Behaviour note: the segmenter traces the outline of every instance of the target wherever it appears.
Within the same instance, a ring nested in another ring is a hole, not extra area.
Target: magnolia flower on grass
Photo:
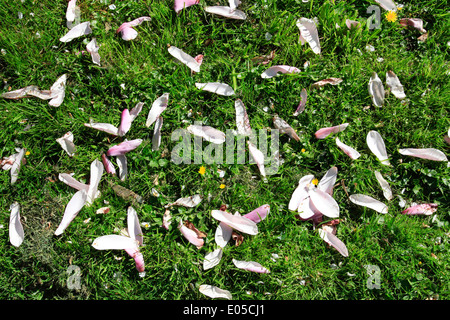
[[[371,130],[368,134],[366,138],[366,142],[369,148],[372,152],[378,159],[381,163],[385,165],[390,166],[390,164],[386,150],[385,146],[384,141],[381,136],[377,131],[376,131]]]
[[[270,67],[264,71],[261,75],[261,77],[266,79],[269,78],[275,77],[278,73],[289,74],[295,73],[299,73],[300,71],[301,70],[295,67],[284,65],[276,65],[271,67]]]
[[[252,261],[242,261],[234,259],[232,259],[233,264],[238,268],[241,269],[253,272],[260,273],[270,273],[270,271],[266,268],[264,267],[260,264],[256,262]]]
[[[211,285],[204,284],[199,286],[199,292],[211,298],[222,298],[230,300],[232,300],[232,296],[230,292],[228,290],[224,290],[212,285]]]
[[[125,250],[135,261],[136,267],[141,277],[145,276],[145,265],[143,256],[139,249],[139,247],[143,245],[143,235],[136,210],[130,206],[127,210],[127,230],[121,235],[107,235],[96,238],[91,245],[98,250]]]
[[[349,198],[351,202],[358,205],[370,208],[380,213],[384,214],[388,213],[388,208],[384,203],[369,196],[361,194],[351,194]]]
[[[121,33],[121,36],[123,40],[127,41],[135,39],[137,37],[138,33],[133,27],[135,27],[139,25],[145,21],[149,21],[152,19],[151,18],[147,16],[143,16],[143,17],[138,18],[129,22],[124,22],[116,31],[116,33]]]
[[[427,203],[425,204],[417,204],[410,207],[409,207],[403,211],[402,210],[402,214],[413,215],[430,215],[435,212],[436,212],[438,205],[433,203]]]
[[[9,239],[11,244],[16,247],[19,247],[22,243],[24,239],[24,232],[23,227],[20,220],[20,205],[16,202],[14,202],[14,203],[10,205],[10,211],[11,211],[9,223]]]
[[[336,133],[344,131],[349,124],[350,123],[346,123],[339,125],[335,126],[322,128],[315,132],[315,135],[317,139],[323,139],[327,137],[329,135],[333,133]]]
[[[436,161],[448,161],[448,159],[446,155],[441,151],[433,148],[424,148],[420,149],[414,148],[406,148],[404,149],[399,149],[398,152],[403,155],[411,156],[429,160]]]
[[[317,28],[315,23],[314,20],[309,19],[305,18],[301,18],[297,20],[296,24],[299,29],[300,33],[300,40],[302,44],[302,46],[306,42],[308,43],[315,54],[319,54],[321,53],[321,49],[318,34]]]
[[[74,137],[72,132],[67,132],[65,135],[55,140],[61,145],[61,146],[66,153],[71,157],[74,155],[76,148],[73,142],[73,137]]]
[[[174,9],[176,13],[178,13],[185,8],[199,3],[201,1],[199,0],[175,0],[174,3]]]
[[[78,38],[88,34],[92,33],[92,30],[90,26],[90,22],[89,21],[78,24],[71,29],[62,37],[60,39],[61,42],[69,42],[76,38]]]

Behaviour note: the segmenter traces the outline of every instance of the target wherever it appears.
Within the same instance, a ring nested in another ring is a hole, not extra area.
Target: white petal
[[[17,181],[21,166],[23,158],[25,155],[26,150],[27,149],[23,148],[21,149],[20,149],[17,155],[18,156],[15,156],[14,162],[11,167],[10,172],[11,180],[11,184],[13,184]]]
[[[96,159],[91,163],[90,168],[90,176],[89,187],[87,193],[87,200],[86,200],[89,205],[99,196],[98,186],[102,176],[104,169],[102,162]]]
[[[218,264],[219,264],[223,254],[223,252],[221,248],[219,248],[205,255],[203,263],[203,269],[206,270],[212,268]]]
[[[192,71],[196,72],[200,72],[200,64],[191,56],[180,49],[174,46],[169,46],[168,51],[171,55],[184,64],[189,67]]]
[[[379,171],[376,171],[374,172],[377,180],[381,187],[382,188],[384,197],[388,200],[391,200],[393,197],[391,189],[387,181],[384,179]]]
[[[199,89],[214,93],[221,95],[228,96],[234,95],[235,93],[232,87],[227,84],[218,82],[211,82],[207,83],[195,83],[195,86]]]
[[[384,103],[385,96],[385,92],[384,87],[381,80],[378,76],[377,73],[373,72],[371,77],[369,81],[368,87],[369,93],[375,106],[380,107],[382,107]]]
[[[67,153],[68,155],[72,157],[74,155],[76,148],[73,142],[73,133],[71,132],[67,132],[65,135],[60,138],[56,139],[56,140]]]
[[[100,250],[120,250],[134,248],[138,248],[138,243],[136,240],[126,236],[118,235],[107,235],[96,238],[93,242],[92,245],[95,249]]]
[[[216,229],[215,234],[215,241],[218,246],[222,247],[222,248],[226,246],[232,235],[233,229],[225,223],[224,222],[220,222]]]
[[[383,140],[380,134],[376,131],[371,130],[368,134],[366,140],[367,144],[369,148],[381,162],[382,164],[387,165],[389,166],[390,164],[386,150],[386,148]]]
[[[236,120],[237,130],[238,134],[246,136],[249,136],[252,132],[248,116],[246,110],[245,106],[241,100],[237,99],[235,102]]]
[[[177,205],[180,206],[189,207],[191,208],[196,206],[202,201],[203,197],[199,194],[195,194],[195,195],[189,197],[181,198],[178,199],[174,202],[170,204],[166,205],[166,207]]]
[[[344,243],[333,234],[323,229],[319,228],[318,231],[321,238],[326,242],[338,250],[339,253],[345,257],[349,256],[348,255],[348,250]]]
[[[403,99],[406,97],[402,84],[401,84],[399,79],[395,73],[389,70],[386,74],[386,83],[389,88],[390,86],[391,91],[394,95],[396,97],[399,99]]]
[[[298,185],[294,191],[291,197],[288,207],[288,209],[296,212],[301,202],[309,196],[307,187],[310,182],[314,179],[314,175],[306,175],[300,179]]]
[[[91,57],[94,64],[100,65],[100,56],[98,52],[100,47],[98,45],[95,38],[91,40],[86,46],[87,51],[91,54]]]
[[[243,11],[236,9],[232,9],[231,7],[223,6],[208,6],[204,8],[206,12],[219,15],[222,16],[233,19],[244,20],[246,19],[246,15]]]
[[[116,157],[116,162],[119,169],[119,178],[121,181],[125,181],[128,175],[128,171],[127,160],[126,155],[119,155],[117,156]]]
[[[226,224],[230,227],[236,230],[252,235],[256,235],[258,232],[258,228],[256,223],[249,219],[241,216],[233,215],[227,212],[219,210],[212,210],[211,215],[216,219]]]
[[[163,123],[163,119],[160,115],[155,122],[154,130],[152,138],[152,151],[158,150],[161,143],[161,130]]]
[[[369,196],[361,194],[351,194],[349,198],[351,202],[358,205],[367,207],[372,209],[383,214],[388,213],[388,207],[383,203]]]
[[[352,159],[357,159],[361,156],[360,153],[351,147],[343,143],[336,137],[336,143],[339,148]]]
[[[334,198],[327,193],[319,189],[310,189],[309,194],[312,201],[317,210],[324,215],[331,218],[335,218],[339,217],[340,210],[338,205]]]
[[[77,190],[84,190],[87,194],[88,188],[89,190],[89,185],[80,182],[71,176],[74,174],[60,173],[58,177],[60,181],[64,182],[66,184],[71,187],[76,189]]]
[[[420,149],[412,148],[407,148],[403,149],[398,150],[400,154],[410,156],[436,161],[448,161],[448,159],[446,155],[441,151],[433,148],[424,148]]]
[[[127,210],[127,227],[128,233],[130,238],[136,240],[140,246],[143,244],[143,233],[140,225],[138,216],[136,210],[131,206],[129,206]]]
[[[314,21],[306,18],[301,18],[297,20],[296,24],[300,31],[302,44],[304,40],[308,43],[315,54],[319,54],[321,53],[321,49],[316,25]]]
[[[205,285],[205,284],[199,286],[199,292],[200,292],[205,295],[212,298],[224,298],[230,300],[232,300],[232,296],[230,292],[226,290],[221,289],[215,286],[209,285]]]
[[[92,128],[98,130],[114,135],[119,135],[118,130],[118,128],[108,123],[96,123],[90,122],[92,123],[85,123],[84,126]]]
[[[76,19],[75,18],[76,0],[69,0],[66,11],[66,20],[70,22],[72,22]]]
[[[93,31],[90,27],[90,23],[89,21],[78,24],[74,27],[59,40],[62,42],[68,42],[74,39],[91,33]]]
[[[297,141],[301,140],[293,128],[283,119],[278,116],[279,115],[274,115],[273,119],[274,127],[280,131],[282,133],[288,134],[290,137],[291,138]]]
[[[20,220],[20,205],[16,202],[14,202],[10,207],[11,215],[10,213],[9,230],[9,235],[10,243],[15,246],[18,247],[21,245],[24,239],[24,232],[23,227]]]
[[[146,127],[148,127],[156,121],[163,111],[167,108],[168,104],[169,97],[169,93],[165,93],[162,95],[154,101],[148,115],[146,123]]]
[[[323,177],[322,177],[317,186],[318,189],[323,191],[327,193],[332,196],[333,192],[334,185],[336,181],[337,177],[338,170],[335,166],[331,168],[330,168]]]
[[[193,135],[202,137],[207,141],[217,144],[221,144],[225,142],[225,134],[221,131],[216,129],[209,126],[195,125],[191,125],[187,127],[187,131]]]
[[[374,0],[384,9],[390,11],[397,11],[397,7],[393,1],[391,0]]]
[[[67,205],[62,219],[58,227],[55,232],[55,235],[59,235],[63,233],[70,223],[76,216],[86,203],[87,198],[87,194],[84,190],[80,190],[75,193]]]
[[[232,260],[233,264],[238,268],[241,269],[254,272],[261,273],[270,273],[270,271],[266,268],[264,267],[260,264],[256,262],[252,261],[244,261],[233,259]]]
[[[261,75],[261,77],[265,79],[274,77],[275,76],[280,72],[283,73],[298,73],[301,71],[298,68],[286,65],[277,65],[270,67],[264,71]]]
[[[255,145],[249,141],[247,141],[248,147],[249,147],[249,151],[256,163],[262,176],[265,177],[266,175],[264,163],[265,159],[264,158],[264,154],[258,149],[257,149]]]

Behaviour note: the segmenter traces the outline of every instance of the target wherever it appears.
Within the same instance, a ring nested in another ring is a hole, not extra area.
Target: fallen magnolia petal
[[[418,18],[403,18],[399,20],[399,23],[403,26],[408,27],[408,26],[412,27],[416,29],[423,34],[427,32],[423,27],[423,20]]]
[[[155,122],[154,130],[152,138],[152,151],[159,149],[161,142],[161,130],[163,123],[163,119],[160,115]]]
[[[334,85],[340,84],[343,80],[344,79],[338,78],[328,78],[316,82],[312,84],[312,87],[315,88],[321,87],[327,85],[327,84]]]
[[[107,123],[96,123],[92,122],[90,123],[84,123],[84,126],[95,129],[101,131],[117,136],[119,135],[119,129],[111,124]]]
[[[100,56],[98,52],[100,47],[99,46],[97,43],[95,38],[91,40],[86,46],[87,51],[90,53],[92,60],[93,63],[99,65],[100,67]]]
[[[358,151],[347,145],[341,142],[337,136],[336,139],[336,143],[339,148],[352,159],[354,160],[359,158],[361,155]]]
[[[237,9],[237,8],[241,3],[241,1],[239,0],[228,0],[229,4],[229,7],[233,10]]]
[[[129,130],[131,128],[132,118],[128,109],[124,109],[122,112],[121,117],[121,122],[117,131],[119,136],[124,136]]]
[[[133,247],[135,248],[127,248],[123,249],[135,260],[136,269],[138,270],[139,274],[141,277],[145,276],[145,263],[143,255],[140,251],[139,248]]]
[[[199,250],[204,245],[204,241],[200,236],[199,238],[197,234],[194,230],[190,229],[183,224],[181,220],[178,226],[178,228],[183,236],[192,244],[196,246]]]
[[[25,148],[21,148],[18,153],[16,157],[15,155],[14,161],[10,169],[11,185],[16,183],[21,167],[23,158],[24,158],[26,151],[26,149]]]
[[[402,214],[413,215],[430,215],[435,212],[436,212],[438,205],[433,203],[428,203],[424,204],[419,204],[409,207],[403,211],[402,210]]]
[[[172,217],[169,210],[165,210],[164,214],[163,215],[162,227],[163,227],[167,230],[169,230],[169,227],[171,224]]]
[[[348,19],[346,19],[345,23],[348,29],[357,28],[355,29],[360,28],[360,24],[361,25],[359,21],[352,20]]]
[[[120,156],[116,156],[116,162],[118,166],[119,170],[119,178],[121,181],[125,181],[128,174],[128,170],[127,159],[125,155],[118,155]]]
[[[144,103],[142,102],[138,102],[129,112],[131,119],[131,121],[135,121],[133,120],[139,115],[143,108]]]
[[[300,40],[303,45],[305,41],[308,43],[315,54],[319,54],[321,53],[321,49],[318,34],[317,28],[315,23],[313,20],[305,18],[301,18],[297,20],[296,25],[299,29],[300,33]]]
[[[113,164],[106,155],[107,154],[102,154],[102,162],[104,166],[106,172],[115,176],[116,172],[115,168]]]
[[[78,24],[71,29],[62,37],[60,39],[61,42],[69,42],[74,39],[92,33],[92,29],[90,27],[90,23],[89,21]]]
[[[338,170],[336,166],[334,166],[328,170],[318,183],[317,187],[318,189],[327,193],[332,197],[334,185],[336,181],[337,177]]]
[[[232,296],[230,292],[226,290],[224,290],[212,285],[206,285],[204,284],[199,286],[199,292],[211,298],[224,298],[230,300],[232,300]]]
[[[386,148],[383,140],[380,134],[376,131],[372,130],[368,134],[366,138],[366,141],[369,148],[381,162],[382,164],[390,166],[390,164],[386,150]]]
[[[270,273],[270,271],[266,268],[264,267],[260,264],[256,262],[252,261],[244,261],[233,259],[232,260],[233,263],[237,268],[253,272],[260,273]]]
[[[195,83],[195,86],[199,89],[221,95],[228,96],[234,95],[235,93],[232,87],[227,84],[218,82],[209,82],[207,83]]]
[[[276,65],[271,67],[270,67],[264,71],[261,75],[261,77],[265,79],[274,77],[279,73],[284,73],[282,74],[290,73],[288,74],[297,73],[301,72],[298,68],[286,65]]]
[[[174,5],[174,9],[176,13],[178,13],[183,9],[193,5],[198,4],[200,0],[175,0]]]
[[[266,175],[264,163],[265,159],[264,158],[264,154],[258,149],[256,147],[252,142],[248,140],[247,142],[249,149],[249,151],[252,157],[257,165],[261,175],[264,177],[266,177]]]
[[[218,246],[222,247],[222,248],[226,246],[228,242],[231,238],[233,231],[232,227],[228,226],[225,222],[220,222],[216,229],[215,234],[215,241]]]
[[[212,210],[211,215],[217,220],[223,222],[233,229],[240,231],[247,234],[254,235],[258,234],[258,228],[255,222],[247,218],[237,215],[233,215],[225,211],[219,210]]]
[[[316,189],[310,189],[308,193],[310,197],[312,202],[319,212],[328,217],[333,218],[338,218],[340,210],[338,204],[334,198],[327,193],[319,189],[315,188]]]
[[[143,198],[139,195],[135,193],[135,192],[117,184],[115,184],[109,180],[107,180],[108,183],[112,188],[116,195],[117,195],[126,201],[133,203],[131,204],[139,203],[143,203]]]
[[[309,197],[308,192],[308,186],[314,178],[314,176],[312,175],[306,175],[300,179],[298,185],[294,191],[291,197],[290,201],[288,205],[288,209],[293,211],[297,211],[299,206],[302,201],[308,197]]]
[[[222,247],[217,249],[205,255],[203,263],[203,269],[205,270],[210,269],[217,265],[218,265],[221,260],[223,253]]]
[[[315,137],[318,139],[323,139],[325,138],[332,133],[336,133],[344,131],[349,124],[350,123],[346,123],[339,125],[335,126],[322,128],[315,132]]]
[[[247,17],[245,13],[243,11],[226,6],[208,6],[204,8],[205,12],[222,16],[228,18],[240,20],[245,20]]]
[[[23,227],[20,220],[20,205],[16,202],[14,202],[14,203],[10,205],[10,211],[11,211],[9,223],[9,239],[11,244],[16,247],[19,247],[22,243],[24,239],[24,232]]]
[[[273,118],[273,122],[276,129],[277,129],[282,133],[288,134],[290,138],[295,139],[293,140],[299,141],[300,139],[299,137],[293,128],[283,119],[282,119],[277,115],[276,114]]]
[[[59,225],[54,234],[57,235],[61,235],[72,221],[77,215],[86,203],[87,199],[87,192],[84,190],[79,190],[74,194],[69,202],[66,207],[64,212],[63,217]]]
[[[72,132],[67,132],[65,135],[57,139],[56,140],[61,146],[66,153],[71,157],[74,156],[76,148],[73,142],[73,137],[74,137]]]
[[[96,159],[91,163],[90,168],[90,179],[87,192],[87,197],[86,201],[88,205],[91,205],[96,198],[100,195],[100,191],[98,191],[98,186],[102,177],[104,169],[103,165],[100,161]]]
[[[411,156],[429,160],[438,161],[448,161],[448,159],[446,155],[441,151],[437,149],[431,148],[406,148],[404,149],[398,149],[398,152],[403,155]]]
[[[97,238],[93,241],[92,245],[95,249],[100,250],[122,250],[134,248],[138,248],[138,243],[136,240],[129,237],[128,236],[111,234],[112,235],[105,235]]]
[[[140,225],[138,216],[136,210],[131,206],[129,206],[127,210],[127,228],[129,237],[137,241],[139,246],[143,246],[143,233]]]
[[[107,152],[107,156],[117,156],[124,155],[129,152],[137,148],[143,141],[142,139],[136,139],[132,140],[127,140],[120,143],[110,148]]]
[[[389,87],[396,98],[400,99],[404,99],[406,96],[404,92],[404,89],[397,76],[394,72],[390,71],[389,70],[386,74],[386,83],[388,87]]]
[[[151,18],[147,16],[144,16],[131,21],[123,23],[116,31],[116,33],[121,33],[121,36],[123,40],[128,41],[135,39],[137,37],[138,33],[133,27],[140,25],[142,22],[151,20]]]
[[[300,98],[301,96],[301,100],[296,110],[293,115],[293,116],[297,116],[305,110],[307,99],[307,92],[305,88],[304,87],[301,91]]]
[[[65,97],[65,90],[67,78],[66,74],[64,74],[58,78],[55,82],[50,89],[51,95],[51,99],[48,104],[55,107],[59,107],[62,103]]]
[[[320,237],[327,243],[335,248],[342,256],[347,257],[348,257],[348,250],[344,243],[333,234],[323,229],[319,228],[318,230],[319,234]]]
[[[384,203],[369,196],[361,194],[353,194],[349,196],[350,201],[357,205],[358,205],[370,208],[380,213],[384,214],[388,213],[388,208]]]
[[[199,194],[195,194],[195,195],[187,197],[177,199],[176,201],[165,206],[166,208],[177,205],[178,206],[182,206],[191,208],[196,206],[202,201],[203,197]]]
[[[393,197],[393,195],[390,187],[388,183],[383,177],[379,171],[374,171],[376,178],[382,189],[384,197],[388,200],[391,200]]]
[[[308,196],[301,201],[297,209],[297,211],[299,214],[300,219],[305,220],[309,220],[315,217],[323,216],[323,215],[317,208],[314,204],[311,198],[311,197]]]
[[[89,185],[80,182],[71,176],[74,174],[60,173],[58,176],[59,180],[61,181],[67,185],[79,191],[83,189],[86,193],[88,191],[89,187]]]
[[[236,121],[237,129],[237,133],[241,135],[248,136],[252,134],[252,130],[250,125],[249,118],[247,114],[245,106],[241,100],[237,99],[235,102]]]
[[[255,222],[255,223],[259,223],[260,222],[266,218],[270,211],[270,206],[269,204],[265,204],[261,206],[242,216],[249,219]]]
[[[397,7],[393,1],[391,0],[374,0],[384,9],[390,11],[397,11]]]
[[[195,125],[191,125],[186,128],[188,132],[196,136],[199,136],[205,139],[205,140],[215,144],[220,144],[224,143],[226,139],[225,135],[226,134],[221,131],[209,126]]]
[[[74,21],[76,16],[75,12],[76,8],[76,0],[69,0],[66,11],[66,20],[70,22],[72,22]]]
[[[48,100],[52,98],[50,90],[41,90],[36,86],[33,85],[12,91],[7,92],[2,94],[1,97],[7,99],[19,99],[29,97],[35,97],[39,98],[43,100]]]
[[[169,93],[164,93],[164,94],[157,98],[153,103],[148,115],[146,122],[146,127],[150,127],[159,117],[163,111],[167,108],[168,104],[169,97]]]
[[[175,46],[169,46],[168,51],[172,56],[182,63],[189,67],[192,71],[196,72],[200,72],[200,64],[196,59]]]
[[[384,103],[385,96],[385,92],[384,87],[381,80],[378,76],[376,72],[373,72],[371,78],[369,79],[368,90],[373,102],[375,106],[380,107],[382,107]]]

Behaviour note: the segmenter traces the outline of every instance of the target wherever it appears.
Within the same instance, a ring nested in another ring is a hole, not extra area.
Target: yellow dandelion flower
[[[221,184],[219,187],[220,189],[224,189],[226,187],[225,184]]]
[[[206,170],[207,169],[203,166],[201,166],[198,172],[202,175],[205,174]]]
[[[397,21],[397,13],[394,11],[390,11],[386,13],[386,16],[385,16],[388,22],[393,22]]]
[[[302,148],[301,151],[302,153],[306,152],[306,149]]]
[[[26,151],[25,155],[27,156],[30,155],[30,151]]]
[[[314,178],[311,183],[312,183],[312,184],[317,186],[319,181],[318,180],[317,178]]]

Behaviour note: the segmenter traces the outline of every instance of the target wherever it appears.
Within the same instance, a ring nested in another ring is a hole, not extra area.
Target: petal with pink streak
[[[323,229],[319,228],[318,231],[321,238],[327,243],[335,248],[342,256],[347,257],[348,257],[348,250],[345,244],[333,234]]]
[[[344,131],[349,124],[350,123],[346,123],[339,125],[335,126],[322,128],[315,132],[315,135],[317,139],[323,139],[327,137],[329,135],[333,133],[336,133]]]
[[[436,161],[448,161],[448,159],[446,155],[441,151],[437,149],[433,148],[407,148],[403,149],[398,150],[400,154],[429,160]]]
[[[436,212],[438,205],[433,203],[427,203],[425,204],[420,204],[414,205],[402,211],[402,214],[413,215],[430,215],[435,212]]]
[[[185,8],[198,4],[201,1],[199,0],[175,0],[174,5],[174,9],[176,13],[178,13]]]
[[[277,65],[270,67],[264,71],[261,75],[261,77],[267,79],[267,78],[271,78],[275,76],[279,73],[281,73],[286,74],[286,73],[290,74],[295,73],[299,73],[300,69],[297,68],[292,66],[284,65]]]
[[[117,156],[124,155],[129,152],[137,148],[143,141],[142,139],[136,139],[134,140],[124,141],[121,143],[112,147],[107,151],[107,155],[110,156]]]
[[[252,261],[245,261],[233,259],[232,260],[233,263],[237,268],[253,272],[260,273],[270,273],[270,271],[266,268],[264,267],[260,264],[256,262]]]
[[[220,210],[212,210],[211,213],[212,217],[226,224],[230,227],[236,230],[252,235],[256,235],[258,232],[258,228],[255,222],[247,218],[240,216],[231,214],[227,212]]]
[[[266,218],[270,211],[270,206],[269,204],[265,204],[261,206],[242,216],[249,219],[255,222],[255,223],[259,223],[260,222]]]
[[[359,158],[361,155],[358,151],[351,147],[345,144],[339,140],[340,139],[336,137],[336,145],[347,155],[352,159],[354,160]]]

